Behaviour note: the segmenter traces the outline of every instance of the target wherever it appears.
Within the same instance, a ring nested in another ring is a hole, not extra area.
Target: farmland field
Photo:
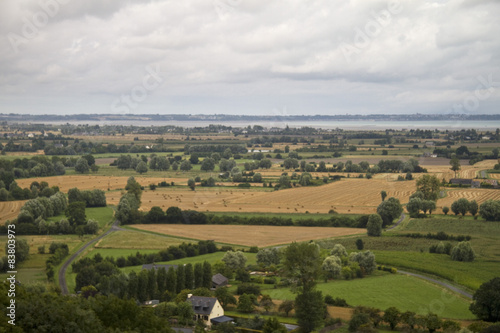
[[[93,247],[100,249],[140,249],[141,251],[144,249],[164,249],[170,246],[175,246],[180,245],[183,241],[182,239],[145,233],[126,230],[122,230],[120,231],[116,231],[103,238],[96,243]]]
[[[385,274],[347,281],[343,280],[333,281],[326,283],[318,283],[317,288],[327,295],[343,298],[352,306],[360,305],[371,306],[383,310],[394,305],[401,311],[413,311],[421,315],[426,315],[429,311],[445,318],[462,319],[471,319],[475,317],[468,309],[469,305],[468,301],[437,286],[417,278],[399,274]],[[274,299],[294,299],[295,295],[289,289],[279,288],[265,291]]]
[[[81,190],[89,190],[96,189],[107,190],[108,188],[111,190],[124,189],[127,183],[128,176],[119,177],[96,175],[90,175],[70,175],[46,177],[34,179],[34,178],[21,179],[17,180],[18,185],[23,188],[25,187],[29,187],[34,180],[41,181],[46,181],[51,186],[58,186],[62,192],[66,192],[70,189],[76,187]],[[146,186],[152,183],[158,183],[164,181],[169,182],[173,181],[178,182],[187,182],[187,178],[146,177],[137,175],[135,178],[141,185]]]
[[[302,227],[253,226],[231,225],[134,225],[133,227],[140,230],[145,230],[165,234],[195,239],[212,240],[216,242],[242,245],[263,247],[282,244],[287,244],[296,241],[304,241],[311,240],[346,236],[367,233],[364,229],[346,228]]]
[[[5,221],[10,220],[16,218],[19,212],[21,207],[23,206],[26,201],[3,201],[1,202],[0,203],[0,222],[2,225]]]

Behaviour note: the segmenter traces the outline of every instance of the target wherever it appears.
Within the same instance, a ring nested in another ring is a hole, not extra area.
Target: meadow
[[[410,276],[399,274],[392,274],[383,272],[360,279],[348,280],[338,280],[318,283],[317,289],[328,295],[345,299],[349,305],[355,306],[360,305],[370,306],[383,310],[394,305],[401,311],[412,311],[425,316],[429,311],[445,318],[462,319],[473,319],[474,315],[468,310],[469,301],[426,281]],[[264,290],[274,299],[284,300],[288,299],[293,300],[296,295],[286,288]]]

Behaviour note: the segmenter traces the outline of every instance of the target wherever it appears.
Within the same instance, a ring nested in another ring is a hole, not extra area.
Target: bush
[[[333,306],[344,307],[349,307],[349,306],[346,301],[347,300],[338,297],[334,299],[331,295],[326,295],[324,300],[326,304]]]
[[[260,289],[260,287],[254,284],[243,283],[237,287],[236,295],[251,294],[257,296],[259,296],[261,292]]]
[[[466,241],[462,242],[461,242],[454,247],[451,252],[451,258],[452,260],[459,261],[470,262],[474,260],[476,256],[475,253],[470,245],[470,243]]]

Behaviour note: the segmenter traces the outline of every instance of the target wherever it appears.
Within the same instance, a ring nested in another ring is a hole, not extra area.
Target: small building
[[[175,269],[177,268],[177,265],[170,265],[158,264],[152,263],[154,264],[143,264],[142,266],[142,270],[150,270],[154,268],[156,270],[163,267],[167,272],[171,266],[172,267]]]
[[[228,284],[228,278],[219,273],[218,273],[212,276],[212,288],[215,289],[225,286]]]
[[[480,188],[481,186],[481,181],[477,180],[472,180],[471,184],[471,188]]]
[[[495,188],[498,188],[498,181],[494,179],[483,179],[482,182],[483,183],[487,185],[491,186]]]
[[[146,301],[145,300],[144,305],[154,306],[153,307],[159,304],[161,302],[158,300],[148,300],[150,301]]]
[[[454,178],[450,179],[450,184],[456,185],[471,186],[472,184],[472,179],[467,179]]]
[[[207,327],[211,327],[212,323],[217,324],[219,320],[223,320],[220,322],[225,322],[223,318],[221,319],[224,315],[224,310],[219,302],[216,297],[211,297],[193,296],[192,294],[188,294],[186,301],[187,302],[191,303],[193,310],[195,314],[192,320],[202,320]]]

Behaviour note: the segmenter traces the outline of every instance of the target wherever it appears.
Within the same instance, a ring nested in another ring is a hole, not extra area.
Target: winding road
[[[466,297],[467,298],[472,299],[473,295],[458,288],[450,284],[430,277],[414,273],[403,271],[402,271],[398,269],[398,273],[399,273],[416,277],[422,279],[426,280],[435,284],[437,284],[453,291]]]
[[[84,251],[93,243],[103,238],[111,233],[115,231],[122,230],[119,226],[119,221],[116,219],[110,229],[98,237],[93,239],[88,242],[72,255],[64,262],[59,271],[58,279],[62,294],[66,295],[70,293],[69,292],[65,276],[67,270],[70,264]]]

